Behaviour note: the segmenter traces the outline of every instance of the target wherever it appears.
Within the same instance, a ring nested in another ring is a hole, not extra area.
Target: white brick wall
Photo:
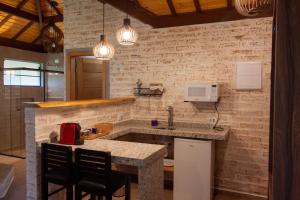
[[[112,97],[131,96],[133,92],[137,78],[141,79],[145,85],[154,82],[162,82],[166,88],[166,92],[162,98],[138,98],[134,105],[133,116],[137,118],[166,118],[166,106],[172,104],[175,108],[175,120],[208,122],[210,118],[215,116],[212,105],[183,103],[183,85],[189,81],[210,81],[220,83],[222,100],[220,105],[221,123],[232,126],[232,132],[228,141],[218,143],[216,153],[216,187],[261,195],[267,195],[268,168],[268,141],[270,82],[271,36],[272,18],[254,19],[230,22],[158,29],[152,29],[148,26],[136,20],[132,20],[132,25],[136,28],[140,36],[137,45],[132,47],[122,47],[116,43],[115,34],[117,28],[121,25],[124,14],[107,5],[106,28],[106,33],[116,49],[116,54],[110,64],[111,69],[111,91]],[[101,32],[101,5],[95,0],[65,0],[65,11],[64,15],[65,25],[65,45],[66,49],[75,48],[88,48],[94,46],[98,39]],[[254,61],[262,61],[263,67],[263,89],[259,91],[237,91],[233,89],[235,62],[240,61]]]

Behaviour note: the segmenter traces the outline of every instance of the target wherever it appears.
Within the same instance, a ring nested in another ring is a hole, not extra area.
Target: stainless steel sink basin
[[[158,127],[154,129],[167,130],[175,130],[177,128],[173,127],[171,128],[165,127]]]
[[[116,138],[113,140],[132,142],[144,143],[151,144],[155,144],[166,145],[168,153],[166,157],[166,158],[173,159],[174,157],[174,139],[172,136],[156,135],[150,134],[136,133],[132,132]],[[167,129],[167,127],[160,127],[163,128]]]

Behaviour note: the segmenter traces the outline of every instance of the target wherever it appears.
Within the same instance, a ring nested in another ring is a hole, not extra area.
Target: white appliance
[[[217,102],[219,98],[219,88],[217,84],[189,84],[185,86],[184,97],[184,101],[189,102],[189,101],[194,102]]]
[[[174,164],[174,181],[173,200],[213,200],[214,170],[214,161],[215,157],[214,152],[214,141],[207,141],[186,139],[182,139],[176,138],[175,141]]]
[[[236,66],[236,89],[239,90],[260,90],[262,87],[262,63],[260,62],[238,62]]]

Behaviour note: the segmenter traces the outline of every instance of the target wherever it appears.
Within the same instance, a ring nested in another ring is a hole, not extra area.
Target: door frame
[[[93,53],[92,48],[88,48],[86,49],[69,49],[65,50],[65,76],[66,84],[65,95],[65,99],[68,100],[77,100],[72,97],[71,84],[72,86],[71,79],[72,79],[71,75],[71,71],[72,59],[79,56],[93,56]],[[109,98],[109,88],[108,90],[109,84],[109,77],[108,65],[109,67],[108,61],[103,61],[102,68],[103,73],[102,74],[102,96],[105,98]]]

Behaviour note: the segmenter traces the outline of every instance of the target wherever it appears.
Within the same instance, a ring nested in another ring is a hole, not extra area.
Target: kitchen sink
[[[157,127],[153,129],[167,130],[176,130],[176,128],[174,127],[169,128],[167,127]]]
[[[168,129],[165,127],[157,127],[153,129],[159,129],[164,130]]]
[[[132,142],[142,143],[153,144],[166,145],[167,149],[167,154],[165,157],[165,158],[170,159],[174,159],[174,138],[171,136],[158,135],[150,134],[136,133],[132,132],[116,138],[113,140]],[[161,127],[161,129],[168,129],[165,127]]]

